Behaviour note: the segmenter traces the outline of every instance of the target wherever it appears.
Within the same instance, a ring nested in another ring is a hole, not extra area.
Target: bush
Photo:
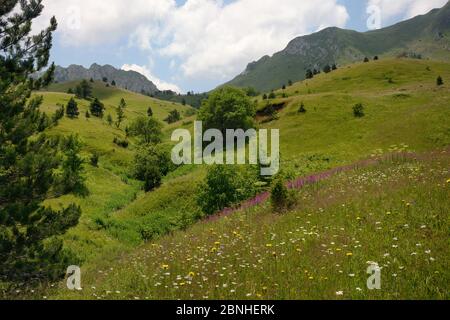
[[[99,158],[99,154],[95,152],[95,153],[92,154],[90,158],[90,164],[94,167],[98,167]]]
[[[181,115],[179,111],[175,109],[171,111],[170,111],[169,115],[163,120],[169,124],[171,124],[177,122],[181,120]]]
[[[211,215],[218,212],[223,209],[231,206],[250,198],[258,191],[256,186],[258,181],[257,182],[256,170],[249,170],[248,167],[221,165],[217,165],[209,168],[205,181],[200,185],[197,197],[197,202],[204,214]]]
[[[360,118],[365,116],[364,109],[364,107],[360,102],[353,107],[353,113],[355,117]]]
[[[115,137],[114,136],[113,143],[117,145],[118,145],[118,146],[126,149],[127,147],[128,149],[129,143],[126,139],[122,139]]]
[[[128,132],[131,136],[135,136],[140,138],[140,142],[144,144],[160,144],[162,137],[162,125],[159,121],[152,117],[146,117],[140,116],[133,121],[128,130]]]
[[[307,111],[305,108],[304,103],[302,102],[299,108],[298,113],[306,113]]]
[[[284,183],[281,179],[277,179],[273,185],[271,191],[271,201],[274,211],[279,212],[283,211],[286,209],[288,201],[288,191]]]
[[[161,185],[162,177],[168,174],[172,169],[173,165],[171,161],[169,152],[168,152],[162,148],[146,147],[141,149],[136,153],[134,165],[134,175],[136,179],[144,182],[144,190],[147,192],[151,191]]]

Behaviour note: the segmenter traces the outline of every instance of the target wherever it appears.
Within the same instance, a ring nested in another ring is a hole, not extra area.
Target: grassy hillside
[[[448,17],[450,13],[450,2],[442,8],[434,10],[427,14],[402,22],[390,27],[364,33],[336,28],[328,28],[319,32],[292,40],[284,50],[270,57],[266,56],[259,60],[248,65],[246,70],[227,84],[242,87],[253,87],[261,91],[267,91],[280,88],[290,80],[297,81],[305,79],[306,70],[316,68],[321,70],[325,65],[336,63],[340,65],[345,65],[358,61],[362,61],[366,57],[372,58],[376,55],[385,57],[395,57],[402,54],[421,56],[425,59],[449,61],[450,25]]]
[[[75,120],[64,119],[53,132],[78,132],[85,143],[84,153],[101,152],[99,169],[86,164],[90,195],[85,198],[51,200],[50,205],[76,200],[83,208],[82,222],[65,236],[66,246],[82,260],[83,290],[77,293],[68,292],[62,283],[57,287],[34,292],[34,298],[136,298],[275,298],[448,298],[448,260],[447,247],[449,178],[450,112],[450,64],[442,62],[395,59],[354,65],[295,84],[269,102],[258,98],[259,109],[265,108],[267,103],[285,103],[276,120],[260,123],[260,127],[280,129],[282,167],[284,175],[292,178],[318,173],[343,165],[359,163],[346,171],[300,190],[296,196],[298,204],[292,211],[283,215],[273,214],[268,203],[229,216],[198,223],[184,231],[179,231],[199,220],[199,210],[195,202],[197,183],[203,179],[206,167],[184,166],[167,176],[161,188],[146,194],[140,191],[140,184],[130,177],[130,164],[135,150],[133,144],[127,149],[121,149],[111,143],[114,135],[122,136],[123,132],[107,125],[102,119],[84,119],[85,102],[81,102],[81,116]],[[152,104],[162,106],[152,108],[160,119],[175,107],[184,107],[97,85],[94,93],[107,103],[107,112],[117,105],[122,96],[128,103],[127,116],[131,119]],[[367,261],[375,261],[386,268],[385,291],[367,292],[365,285]],[[45,92],[44,110],[51,110],[59,103],[65,103],[70,95],[54,92]],[[171,130],[180,126],[192,128],[193,117],[165,127],[167,140]],[[357,103],[364,103],[365,118],[354,118],[352,108]],[[302,101],[308,111],[304,115],[297,112]],[[67,91],[67,87],[58,84],[49,90]],[[446,85],[438,87],[435,81],[440,74]],[[360,160],[371,158],[383,160],[368,163]],[[400,152],[402,156],[385,156]],[[344,296],[335,294],[343,290]]]
[[[146,199],[141,189],[141,183],[132,178],[132,168],[136,145],[134,140],[130,138],[130,146],[125,149],[113,144],[114,137],[125,139],[124,127],[138,116],[147,116],[147,109],[151,106],[155,117],[161,121],[175,108],[183,114],[192,107],[169,102],[165,102],[113,87],[107,87],[101,82],[94,82],[93,96],[98,97],[105,105],[105,115],[103,119],[94,117],[86,118],[85,114],[89,107],[89,101],[77,99],[80,115],[77,119],[70,119],[66,117],[60,121],[57,127],[50,130],[50,134],[78,134],[83,144],[82,154],[86,161],[85,166],[89,195],[85,197],[66,196],[58,199],[49,200],[47,205],[58,206],[74,202],[81,205],[83,212],[80,224],[65,236],[67,248],[82,260],[88,259],[98,254],[125,248],[143,242],[140,234],[145,225],[140,221],[132,221],[126,225],[114,219],[122,215],[123,209],[133,203],[138,209],[140,201],[156,207],[166,200],[156,197],[151,200]],[[44,102],[41,109],[50,115],[54,113],[60,104],[65,105],[72,96],[65,93],[70,88],[75,86],[77,82],[72,83],[55,84],[43,92],[35,93],[44,96]],[[122,97],[126,100],[127,106],[125,110],[126,120],[119,130],[114,126],[108,125],[105,119],[109,113],[115,119],[116,115],[115,110]],[[177,220],[172,221],[165,215],[157,227],[163,233],[176,226]],[[99,166],[95,167],[89,164],[89,157],[95,153],[100,155]],[[189,121],[184,118],[179,124],[165,125],[164,131],[176,126],[181,126],[183,121]],[[162,207],[154,211],[154,217],[162,216],[162,212],[166,212]],[[180,202],[167,205],[179,209],[183,204],[180,197]],[[173,185],[186,185],[185,181],[174,179]],[[169,191],[165,194],[176,193],[176,190],[166,187]],[[140,210],[131,208],[126,211],[135,213]],[[166,132],[166,140],[170,132]]]

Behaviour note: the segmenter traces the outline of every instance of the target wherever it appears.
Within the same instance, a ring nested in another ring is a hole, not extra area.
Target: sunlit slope
[[[84,197],[66,196],[48,201],[48,205],[59,206],[74,202],[81,205],[83,213],[78,226],[70,231],[65,237],[67,246],[78,256],[83,259],[95,256],[100,252],[108,252],[141,241],[139,225],[131,224],[134,229],[130,231],[124,226],[110,223],[109,218],[114,217],[116,212],[124,208],[137,199],[146,198],[140,188],[140,183],[133,179],[133,161],[136,150],[136,140],[129,137],[129,148],[123,148],[113,143],[114,138],[125,139],[126,135],[124,129],[134,119],[139,116],[147,116],[147,111],[150,106],[156,118],[161,121],[166,118],[170,111],[177,109],[182,114],[183,118],[179,123],[168,125],[164,122],[164,132],[167,140],[170,129],[182,126],[184,121],[190,121],[183,114],[192,107],[162,101],[113,87],[106,87],[104,83],[94,82],[93,96],[99,98],[105,105],[106,110],[103,119],[92,116],[87,118],[86,113],[89,109],[89,100],[76,99],[80,114],[78,118],[72,119],[65,117],[59,121],[58,125],[50,130],[47,134],[77,134],[83,144],[82,155],[85,160],[85,168],[86,184],[90,193]],[[50,116],[62,105],[66,105],[72,95],[66,93],[69,88],[73,88],[78,82],[73,83],[55,84],[45,91],[34,93],[45,97],[41,109]],[[116,108],[122,98],[126,100],[127,106],[125,110],[126,119],[120,128],[108,124],[106,119],[109,113],[116,120]],[[96,168],[90,164],[90,159],[93,154],[99,154],[99,164]],[[177,203],[171,203],[175,208]],[[172,221],[167,225],[172,226]]]
[[[410,150],[421,150],[450,145],[450,86],[450,64],[438,62],[403,59],[395,59],[383,61],[357,64],[325,74],[318,75],[313,79],[297,83],[283,91],[277,91],[277,99],[268,102],[260,99],[258,103],[259,109],[263,109],[269,103],[285,103],[285,108],[279,112],[279,119],[262,125],[269,128],[280,129],[282,160],[288,165],[297,168],[308,166],[308,162],[322,162],[323,167],[350,161],[376,153],[384,153],[394,148],[406,148]],[[360,119],[353,116],[353,106],[358,103],[363,103],[365,116]],[[445,84],[439,88],[435,82],[439,74],[443,77]],[[302,102],[307,110],[305,114],[297,113]],[[281,98],[284,91],[286,98]],[[307,167],[300,171],[308,171]]]
[[[282,170],[293,177],[312,173],[367,158],[374,154],[388,153],[394,150],[404,150],[417,151],[432,150],[450,145],[450,89],[450,65],[445,63],[413,60],[388,60],[354,65],[295,84],[286,90],[286,98],[281,97],[282,91],[277,92],[278,98],[269,102],[286,102],[286,107],[280,111],[278,120],[266,123],[259,123],[259,127],[280,129]],[[68,247],[85,260],[86,266],[95,268],[99,260],[110,259],[115,260],[113,252],[120,252],[125,247],[128,251],[135,246],[197,221],[199,210],[195,202],[197,184],[204,177],[205,167],[185,166],[166,177],[162,187],[148,194],[141,192],[137,181],[131,178],[132,162],[135,150],[133,140],[127,150],[113,144],[113,136],[124,137],[124,132],[97,118],[84,118],[89,103],[78,100],[80,107],[80,118],[72,120],[66,118],[51,132],[78,133],[85,143],[84,154],[88,157],[93,151],[99,151],[101,155],[98,169],[87,164],[87,183],[91,193],[87,198],[64,197],[53,201],[54,204],[76,201],[82,205],[83,213],[80,225],[69,232],[66,241]],[[139,114],[145,115],[149,103],[160,120],[171,110],[183,107],[122,91],[97,83],[95,93],[106,103],[107,111],[114,115],[114,108],[122,97],[129,103],[126,112],[128,120]],[[57,103],[66,103],[71,96],[63,93],[44,92],[44,110],[54,110]],[[165,127],[166,142],[171,131],[181,126],[192,130],[192,117]],[[352,108],[357,103],[364,103],[365,118],[354,118]],[[306,114],[299,114],[297,111],[302,100],[307,110]],[[439,88],[436,84],[438,74],[443,77],[445,84]],[[264,108],[267,102],[258,98],[259,108]],[[69,88],[59,84],[61,92]],[[158,110],[157,104],[162,104],[163,111]]]

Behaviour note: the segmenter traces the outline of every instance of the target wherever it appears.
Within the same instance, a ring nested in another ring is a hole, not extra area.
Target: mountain
[[[276,53],[272,56],[264,56],[259,60],[248,65],[245,71],[226,84],[241,87],[253,87],[261,92],[279,88],[290,81],[298,81],[303,80],[307,69],[319,69],[328,64],[336,63],[341,65],[363,60],[366,57],[382,56],[387,57],[403,55],[414,57],[429,58],[446,61],[450,61],[450,1],[443,8],[431,10],[428,14],[416,17],[389,27],[364,33],[332,27],[310,35],[299,37],[291,41],[283,51]]]
[[[114,80],[117,87],[138,93],[154,94],[159,91],[155,84],[153,83],[140,73],[133,71],[126,71],[117,69],[110,65],[101,66],[97,64],[93,64],[88,70],[82,66],[76,65],[70,65],[69,67],[65,68],[57,66],[55,70],[55,82],[68,82],[78,80],[86,79],[103,80],[105,77],[110,84]]]

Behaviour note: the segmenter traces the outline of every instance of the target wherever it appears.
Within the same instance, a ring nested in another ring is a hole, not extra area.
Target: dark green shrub
[[[365,116],[364,109],[364,107],[360,102],[353,107],[353,113],[355,117],[360,118]]]

